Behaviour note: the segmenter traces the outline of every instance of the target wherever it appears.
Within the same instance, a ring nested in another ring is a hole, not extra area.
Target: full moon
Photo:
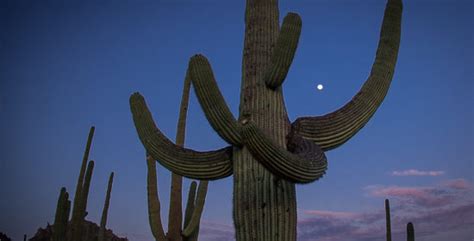
[[[319,91],[323,90],[323,85],[322,84],[318,84],[317,87],[317,88]]]

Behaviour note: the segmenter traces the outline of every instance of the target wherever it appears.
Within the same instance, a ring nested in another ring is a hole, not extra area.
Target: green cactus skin
[[[144,140],[148,140],[146,147],[147,152],[155,159],[162,160],[160,163],[174,173],[194,179],[206,179],[211,180],[223,178],[232,174],[232,147],[228,147],[213,151],[200,152],[178,146],[172,143],[154,124],[150,111],[149,111],[143,98],[140,94],[137,93],[131,96],[130,103],[132,107],[133,117],[137,127],[137,131],[141,134]]]
[[[209,61],[203,55],[195,55],[190,59],[188,71],[186,78],[192,80],[196,95],[201,106],[205,114],[211,125],[222,138],[229,143],[235,146],[241,146],[241,139],[239,131],[238,124],[229,109],[218,87]]]
[[[114,172],[111,172],[110,176],[109,177],[108,185],[107,189],[106,196],[103,209],[101,220],[99,233],[98,237],[98,241],[104,241],[105,239],[105,235],[107,219],[109,206],[110,204],[110,200],[113,182],[114,176]]]
[[[85,218],[87,215],[87,210],[86,212],[90,185],[91,181],[94,167],[94,161],[89,161],[86,171],[84,180],[84,184],[81,191],[81,195],[79,199],[78,210],[79,215],[80,218],[75,225],[76,225],[74,229],[72,229],[72,241],[81,241],[83,236],[82,231]]]
[[[70,206],[69,195],[65,187],[61,187],[60,195],[58,199],[55,217],[53,229],[52,241],[66,241],[67,227],[69,216]],[[25,234],[24,239],[26,239],[26,235]]]
[[[76,190],[74,198],[73,208],[71,220],[71,241],[81,241],[76,237],[80,237],[80,231],[82,222],[84,215],[81,210],[82,198],[82,193],[84,185],[84,178],[85,174],[91,146],[95,129],[94,125],[90,129],[85,150],[84,153],[81,167],[78,179],[76,186]]]
[[[414,226],[410,221],[407,225],[407,241],[415,241],[415,235]]]
[[[165,235],[161,219],[161,205],[159,199],[157,188],[156,161],[149,155],[147,155],[147,168],[148,172],[147,177],[148,206],[149,214],[149,221],[153,236],[158,241],[197,241],[198,237],[200,219],[203,211],[208,185],[208,181],[200,181],[196,195],[196,182],[192,181],[189,192],[183,225],[182,208],[182,176],[172,173],[170,197],[170,205],[168,218],[168,231]],[[186,119],[189,99],[189,95],[191,82],[188,73],[185,79],[177,128],[176,143],[176,148],[183,148],[185,137]]]
[[[389,200],[387,199],[385,199],[385,204],[386,222],[386,239],[387,241],[391,241],[392,240],[391,235],[391,222],[390,211],[390,207]]]
[[[301,27],[296,14],[290,12],[280,30],[278,0],[247,0],[245,16],[245,34],[243,54],[241,94],[238,121],[252,122],[251,130],[235,121],[219,91],[207,59],[201,55],[193,56],[189,62],[187,78],[194,84],[199,102],[212,128],[232,146],[215,151],[199,152],[175,145],[157,128],[142,96],[136,92],[130,97],[130,106],[138,135],[147,152],[156,160],[171,171],[187,177],[209,180],[219,179],[233,174],[234,186],[234,207],[233,214],[237,241],[261,240],[266,241],[296,241],[296,203],[295,182],[307,183],[319,179],[325,170],[326,164],[323,151],[335,149],[350,139],[369,121],[387,94],[394,73],[400,41],[402,4],[401,0],[388,0],[381,29],[378,47],[371,73],[359,92],[346,105],[335,111],[326,115],[314,117],[301,117],[290,123],[284,102],[281,86],[294,56]],[[311,140],[318,148],[308,144]],[[313,167],[308,169],[302,168],[306,166]],[[300,164],[294,167],[293,162]],[[266,138],[253,138],[257,136]]]

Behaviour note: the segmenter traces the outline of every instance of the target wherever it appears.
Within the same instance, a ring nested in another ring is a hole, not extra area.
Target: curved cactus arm
[[[358,93],[345,105],[341,108],[333,112],[323,116],[298,118],[292,125],[293,130],[305,138],[313,141],[319,145],[323,150],[331,150],[341,145],[347,141],[359,131],[369,120],[381,104],[387,93],[393,76],[397,58],[400,40],[402,8],[402,4],[401,0],[388,0],[381,29],[380,38],[374,63],[370,75]]]
[[[302,23],[301,19],[299,15],[295,13],[288,13],[285,17],[273,52],[271,60],[271,64],[265,76],[265,81],[268,88],[274,89],[278,88],[282,84],[286,77],[294,57],[297,48],[300,35],[301,31]]]
[[[166,241],[166,238],[162,224],[161,217],[161,207],[158,194],[157,185],[156,162],[151,156],[147,156],[147,191],[148,205],[149,223],[152,231],[153,237],[154,235],[156,241]]]
[[[247,147],[253,156],[274,174],[290,181],[298,183],[308,183],[316,180],[323,176],[327,167],[327,161],[324,152],[316,145],[313,142],[305,140],[297,135],[292,135],[288,143],[288,148],[292,153],[276,145],[250,121],[244,120],[242,127],[242,134],[245,146]]]
[[[183,231],[183,236],[188,237],[192,235],[196,232],[198,231],[198,229],[201,217],[203,211],[208,188],[208,181],[200,181],[197,193],[197,195],[195,203],[193,212],[188,224],[185,227]]]
[[[150,112],[147,107],[144,98],[138,93],[134,93],[130,99],[130,105],[137,132],[141,141],[148,153],[162,165],[174,173],[191,178],[198,179],[213,180],[223,178],[232,174],[232,163],[231,159],[232,151],[232,147],[228,147],[213,151],[200,152],[178,146],[171,142],[156,126]]]
[[[218,87],[209,61],[202,55],[195,55],[190,59],[188,69],[187,78],[191,78],[196,95],[208,121],[221,138],[230,144],[237,146],[241,146],[241,139],[238,127],[238,123],[229,109]]]

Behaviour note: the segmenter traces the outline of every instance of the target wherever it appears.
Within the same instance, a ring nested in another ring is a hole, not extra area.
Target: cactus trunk
[[[234,220],[236,231],[236,239],[240,241],[257,240],[271,240],[292,241],[296,240],[296,207],[295,184],[278,177],[273,174],[251,155],[248,148],[234,148]],[[247,4],[245,18],[246,25],[243,56],[241,97],[239,119],[246,118],[251,120],[272,140],[281,147],[286,148],[286,137],[289,132],[290,124],[288,120],[281,88],[274,90],[267,88],[264,81],[264,76],[271,63],[272,50],[279,34],[279,14],[277,0],[264,1],[248,0]]]

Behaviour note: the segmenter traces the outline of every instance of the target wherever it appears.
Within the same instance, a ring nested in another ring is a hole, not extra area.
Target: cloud
[[[408,170],[398,171],[394,171],[390,174],[393,176],[440,176],[445,174],[445,172],[443,171],[422,171],[414,169],[410,169]]]
[[[372,211],[360,212],[343,212],[320,210],[302,210],[300,216],[306,216],[298,221],[298,241],[367,241],[384,240],[385,234],[385,215],[383,199],[389,198],[391,202],[392,234],[394,240],[404,240],[406,236],[406,225],[409,221],[414,223],[417,236],[421,240],[429,240],[436,241],[445,239],[435,237],[451,232],[451,241],[456,241],[472,235],[471,229],[474,224],[474,193],[471,183],[464,179],[455,179],[434,186],[418,187],[380,186],[382,185],[369,186],[364,189],[371,197],[380,198],[381,205]]]

